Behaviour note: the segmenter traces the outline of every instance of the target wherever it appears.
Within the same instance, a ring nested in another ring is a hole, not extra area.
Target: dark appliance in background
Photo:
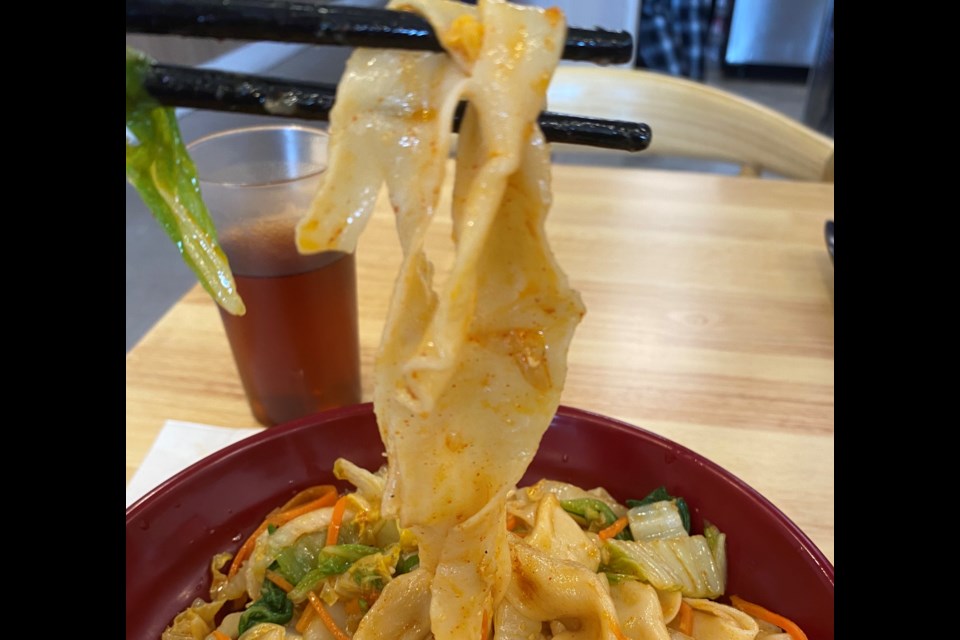
[[[711,12],[708,53],[711,62],[727,77],[786,81],[806,84],[807,96],[802,119],[805,124],[834,138],[834,0],[711,0]]]
[[[787,80],[805,83],[808,72],[815,62],[825,14],[829,7],[832,16],[832,0],[715,0],[715,10],[723,10],[725,17],[724,45],[720,62],[723,72],[729,76]]]

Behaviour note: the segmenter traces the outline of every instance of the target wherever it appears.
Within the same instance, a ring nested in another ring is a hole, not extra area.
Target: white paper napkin
[[[210,454],[231,444],[264,430],[264,428],[228,428],[203,424],[171,420],[167,420],[148,453],[126,488],[126,507],[173,475]]]

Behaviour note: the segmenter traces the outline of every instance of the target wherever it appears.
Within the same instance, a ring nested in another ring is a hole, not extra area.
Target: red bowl
[[[197,597],[208,597],[210,560],[216,553],[237,548],[270,510],[306,486],[325,482],[347,488],[332,477],[333,460],[342,456],[365,468],[375,468],[384,462],[382,444],[370,403],[322,413],[266,430],[215,453],[175,475],[129,507],[126,514],[126,639],[157,640],[174,616]],[[685,497],[690,507],[694,532],[702,531],[704,517],[727,534],[728,592],[759,603],[797,622],[811,640],[834,640],[834,567],[800,529],[771,503],[735,476],[690,450],[648,431],[602,416],[561,406],[521,484],[532,483],[543,477],[567,481],[585,488],[604,486],[619,500],[642,497],[655,487],[665,485],[670,493]]]

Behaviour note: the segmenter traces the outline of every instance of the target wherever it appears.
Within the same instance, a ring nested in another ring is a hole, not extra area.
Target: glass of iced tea
[[[261,424],[271,426],[333,407],[359,403],[361,398],[355,264],[354,254],[331,252],[301,256],[295,246],[295,225],[309,207],[326,170],[328,136],[323,130],[292,125],[272,125],[234,129],[209,135],[187,146],[197,168],[202,194],[217,228],[218,239],[230,263],[246,312],[242,317],[219,311],[253,415]]]

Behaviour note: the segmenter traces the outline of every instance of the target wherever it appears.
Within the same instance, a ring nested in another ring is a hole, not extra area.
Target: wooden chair
[[[722,90],[683,78],[642,70],[561,65],[556,71],[548,91],[547,108],[553,112],[622,120],[646,122],[652,128],[652,142],[644,155],[683,157],[734,163],[741,165],[741,174],[759,176],[764,170],[792,179],[834,182],[834,140],[792,118],[752,101]]]

